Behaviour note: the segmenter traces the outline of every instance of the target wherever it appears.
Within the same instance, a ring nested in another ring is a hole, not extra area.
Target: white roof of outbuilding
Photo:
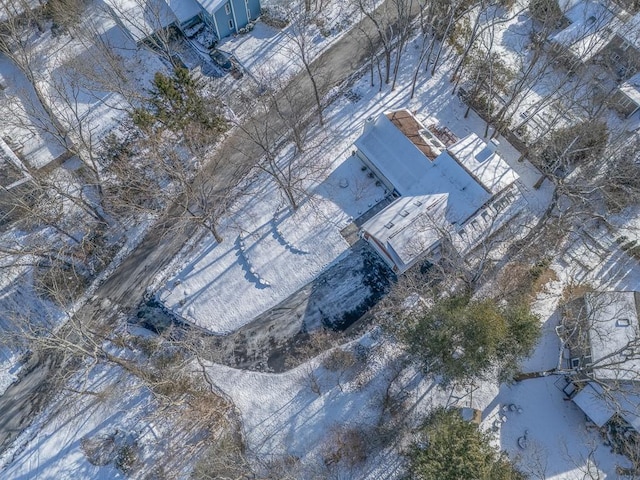
[[[604,396],[604,392],[601,386],[596,383],[588,383],[580,392],[573,397],[573,401],[598,427],[604,426],[611,418],[615,414],[615,410],[611,406]]]
[[[640,106],[640,72],[634,75],[621,85],[619,88],[625,95],[637,105]]]
[[[593,367],[593,373],[595,377],[604,380],[637,380],[640,369],[640,360],[632,347],[638,340],[638,312],[636,302],[636,293],[629,291],[614,291],[585,295],[587,317],[589,324],[589,337]]]
[[[182,23],[192,19],[199,14],[203,10],[199,4],[197,0],[165,0],[179,21]]]
[[[110,7],[120,22],[137,42],[150,36],[157,31],[170,25],[177,21],[176,17],[165,1],[161,0],[104,0],[106,4]]]
[[[616,384],[606,391],[603,386],[595,382],[589,382],[580,392],[573,397],[573,402],[580,407],[587,416],[599,427],[604,426],[616,413],[621,417],[638,432],[640,432],[640,391],[637,385],[630,383]]]
[[[491,148],[476,134],[472,133],[449,147],[448,150],[454,157],[486,190],[495,195],[509,186],[519,178],[518,174]]]
[[[595,0],[586,0],[572,4],[565,12],[565,16],[571,23],[570,25],[553,36],[552,40],[568,49],[584,62],[596,54],[613,38],[617,24],[614,13],[599,1]]]

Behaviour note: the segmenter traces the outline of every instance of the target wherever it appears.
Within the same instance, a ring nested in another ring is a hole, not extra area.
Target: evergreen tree
[[[410,478],[425,480],[525,480],[526,476],[512,465],[504,454],[497,451],[491,446],[489,436],[481,431],[476,424],[464,420],[457,410],[447,410],[440,407],[431,413],[420,429],[421,441],[412,445],[409,456],[410,460]]]
[[[155,74],[147,105],[134,111],[133,116],[134,123],[144,130],[151,131],[161,128],[168,129],[182,136],[186,141],[188,145],[196,154],[201,146],[213,144],[218,136],[227,129],[227,124],[222,114],[222,106],[216,98],[208,98],[203,95],[203,87],[186,68],[176,68],[171,77],[159,72]]]
[[[442,376],[444,384],[453,381],[468,381],[483,375],[497,367],[505,373],[505,377],[512,375],[517,367],[518,360],[530,353],[535,344],[540,333],[539,319],[522,306],[500,308],[493,300],[471,301],[465,296],[458,296],[444,300],[425,313],[408,318],[408,325],[404,332],[404,340],[410,352],[419,358],[426,371]]]

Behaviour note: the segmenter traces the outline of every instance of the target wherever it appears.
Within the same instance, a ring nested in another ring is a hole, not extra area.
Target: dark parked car
[[[226,72],[230,72],[233,67],[230,56],[218,50],[216,50],[209,54],[211,58],[216,65]]]

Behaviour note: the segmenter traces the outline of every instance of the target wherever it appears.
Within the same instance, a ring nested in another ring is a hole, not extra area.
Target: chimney
[[[370,116],[365,120],[363,128],[363,133],[365,133],[369,131],[372,127],[374,123],[374,119],[375,120],[373,116]]]

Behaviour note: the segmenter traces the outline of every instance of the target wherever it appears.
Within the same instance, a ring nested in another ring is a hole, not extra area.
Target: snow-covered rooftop
[[[586,61],[597,53],[612,39],[615,34],[616,25],[615,16],[607,7],[597,0],[587,0],[572,5],[565,13],[565,17],[569,20],[570,25],[553,36],[552,41],[563,46],[582,61]]]
[[[5,87],[0,104],[0,136],[10,149],[25,161],[26,165],[37,169],[45,166],[66,152],[63,146],[50,132],[55,131],[39,101],[31,84],[26,77],[8,57],[0,55],[0,76]]]
[[[604,391],[600,385],[590,382],[573,398],[573,402],[581,408],[593,423],[600,427],[604,426],[611,418],[615,414],[615,410],[608,403],[603,396]]]
[[[623,40],[632,46],[637,50],[640,50],[640,12],[634,15],[619,28],[618,34]]]
[[[370,117],[365,122],[363,134],[356,140],[355,145],[378,169],[383,176],[388,180],[401,195],[409,194],[419,188],[428,172],[430,165],[430,161],[392,122],[385,114],[381,114],[374,118]]]
[[[214,14],[221,6],[229,1],[230,0],[199,0],[199,2],[205,10],[212,14]]]
[[[140,41],[150,36],[157,31],[170,25],[178,20],[166,2],[162,0],[104,0],[107,5],[111,8],[117,21],[124,27],[136,41]]]
[[[631,100],[639,106],[640,106],[640,72],[634,75],[625,82],[619,87],[622,92]]]
[[[421,195],[431,193],[450,192],[453,188],[466,190],[466,197],[473,197],[476,208],[489,199],[488,193],[495,194],[514,182],[519,177],[500,157],[488,148],[486,143],[475,134],[471,134],[450,147],[442,153],[437,145],[430,145],[429,140],[422,136],[416,141],[405,134],[406,128],[400,129],[393,120],[398,112],[377,115],[366,120],[363,133],[355,142],[357,148],[401,195]],[[411,115],[418,131],[425,130],[423,125],[406,110],[400,113]],[[431,161],[427,155],[438,151],[437,155]]]
[[[180,22],[183,23],[191,19],[199,14],[202,10],[199,4],[196,0],[165,0],[169,7],[173,12]]]
[[[615,291],[586,295],[586,302],[587,316],[589,323],[589,338],[591,349],[592,361],[594,365],[594,376],[603,380],[637,380],[640,369],[640,360],[631,348],[638,337],[638,318],[637,299],[638,293],[630,291]]]
[[[385,249],[392,257],[393,264],[397,265],[401,271],[406,270],[419,255],[432,248],[439,242],[443,235],[442,229],[447,226],[447,200],[448,194],[444,193],[401,197],[368,221],[362,226],[362,230],[367,232],[384,245]]]
[[[0,187],[6,188],[8,190],[26,181],[31,177],[26,169],[20,160],[2,138],[0,138]],[[6,175],[7,179],[2,173],[3,169],[13,169],[15,175]]]
[[[573,402],[599,427],[603,426],[616,414],[620,415],[625,421],[635,429],[640,432],[640,391],[636,386],[629,384],[624,384],[616,385],[615,389],[607,391],[599,384],[595,382],[590,382],[573,398]]]
[[[476,134],[472,133],[449,147],[448,151],[486,190],[495,195],[509,186],[518,178],[518,174],[490,147]]]

